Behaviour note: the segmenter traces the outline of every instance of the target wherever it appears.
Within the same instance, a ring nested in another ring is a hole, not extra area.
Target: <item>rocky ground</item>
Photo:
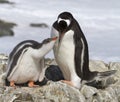
[[[103,81],[105,84],[106,88],[102,89],[97,89],[93,87],[85,85],[84,84],[80,90],[79,90],[73,87],[67,85],[59,81],[56,82],[50,81],[47,82],[46,85],[41,86],[33,88],[23,87],[19,87],[13,88],[5,85],[5,74],[4,74],[6,67],[7,55],[6,57],[3,53],[2,55],[0,55],[0,94],[0,102],[120,102],[120,62],[111,62],[108,64],[107,64],[102,61],[98,61],[90,60],[90,66],[91,70],[105,71],[108,70],[117,70],[117,73],[113,76],[112,76],[107,80],[103,80]],[[56,63],[55,61],[50,59],[46,59],[46,65],[56,65]]]

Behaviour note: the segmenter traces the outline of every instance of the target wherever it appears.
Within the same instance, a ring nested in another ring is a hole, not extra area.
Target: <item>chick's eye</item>
[[[50,41],[50,39],[48,39],[47,38],[46,43],[49,43]]]
[[[50,38],[46,41],[49,42],[50,42]]]
[[[46,41],[49,42],[50,42],[50,40]]]

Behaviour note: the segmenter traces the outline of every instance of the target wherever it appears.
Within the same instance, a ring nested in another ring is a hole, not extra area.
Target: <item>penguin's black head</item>
[[[73,19],[73,17],[71,13],[67,12],[62,12],[64,13],[59,14],[57,21],[58,27],[60,32],[63,32],[67,30],[70,26]]]

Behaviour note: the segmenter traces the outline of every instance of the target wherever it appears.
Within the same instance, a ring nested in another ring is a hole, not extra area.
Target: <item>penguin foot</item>
[[[15,87],[15,85],[14,81],[11,81],[10,84],[11,87]]]
[[[36,85],[35,86],[34,81],[29,81],[28,86],[31,87],[38,87],[40,85]]]
[[[65,83],[71,86],[74,86],[72,82],[67,80],[61,80],[61,82]]]

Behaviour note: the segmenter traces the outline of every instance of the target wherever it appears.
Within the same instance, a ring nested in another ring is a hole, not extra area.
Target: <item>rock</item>
[[[0,0],[0,3],[9,3],[9,1],[5,0]]]
[[[91,71],[97,71],[101,72],[109,70],[108,69],[108,65],[102,61],[96,60],[90,60],[89,62],[89,66]]]
[[[4,54],[0,54],[0,64],[7,64],[8,56]]]
[[[28,102],[85,102],[85,98],[84,97],[78,89],[68,86],[66,84],[59,82],[53,83],[55,82],[50,82],[46,85],[41,87],[32,88],[24,87],[10,88],[12,87],[3,87],[3,92],[0,93],[0,96],[1,102],[25,102],[23,101]]]
[[[95,88],[90,86],[85,85],[81,88],[80,92],[81,90],[81,92],[85,97],[86,101],[91,102],[92,102],[93,98],[99,91]]]
[[[30,26],[33,27],[39,27],[44,28],[48,28],[48,25],[44,23],[31,23]]]
[[[5,36],[13,36],[14,34],[14,33],[12,29],[15,25],[16,27],[16,24],[15,23],[7,22],[6,22],[2,20],[0,20],[0,37]]]
[[[110,83],[112,84],[103,89],[98,89],[90,86],[84,85],[82,86],[80,90],[77,89],[71,86],[66,85],[66,84],[59,81],[58,82],[48,81],[45,85],[33,88],[25,87],[18,87],[14,88],[6,86],[5,85],[5,74],[4,74],[6,67],[6,62],[0,64],[0,102],[120,102],[120,82],[119,73],[120,75],[119,68],[119,63],[115,62],[114,63],[112,62],[108,64],[103,63],[105,62],[99,61],[90,61],[92,68],[95,68],[92,70],[96,70],[96,68],[101,69],[101,71],[111,70],[115,69],[118,70],[117,75],[114,76],[109,78],[110,79],[105,81],[108,83]],[[55,71],[59,70],[59,67],[56,65],[51,65],[54,63],[56,64],[55,60],[51,59],[46,59],[46,60],[45,64],[50,67],[47,68],[52,68],[53,72],[56,73]],[[0,56],[1,61],[2,59],[7,59],[7,56],[3,54]],[[115,76],[116,77],[117,77],[118,82],[112,82]],[[54,77],[56,77],[55,75]],[[49,74],[49,71],[48,72]]]
[[[14,3],[7,0],[0,0],[0,3],[4,4],[8,3],[6,4],[12,4]]]
[[[46,58],[45,60],[45,64],[46,66],[55,65],[54,62],[55,64],[55,60],[54,59]]]
[[[96,90],[98,89],[88,86],[84,85],[81,90],[81,93],[85,96],[86,102],[120,102],[120,85],[118,85],[116,86],[115,84],[111,86],[105,89],[100,90],[102,89]]]
[[[115,86],[116,85],[120,85],[120,62],[110,62],[109,65],[108,69],[109,68],[111,70],[117,70],[117,71],[114,76],[114,78],[113,76],[114,80],[116,80]]]
[[[109,65],[109,69],[112,70],[117,70],[116,75],[115,73],[115,78],[118,79],[120,79],[120,62],[110,62]]]
[[[116,94],[115,90],[116,90],[116,88],[108,87],[108,88],[106,88],[105,90],[99,90],[99,92],[93,97],[93,100],[97,100],[95,102],[119,102],[120,100],[118,98],[120,97],[118,97],[118,94]],[[117,88],[118,89],[118,88]],[[120,90],[120,89],[119,90]]]

